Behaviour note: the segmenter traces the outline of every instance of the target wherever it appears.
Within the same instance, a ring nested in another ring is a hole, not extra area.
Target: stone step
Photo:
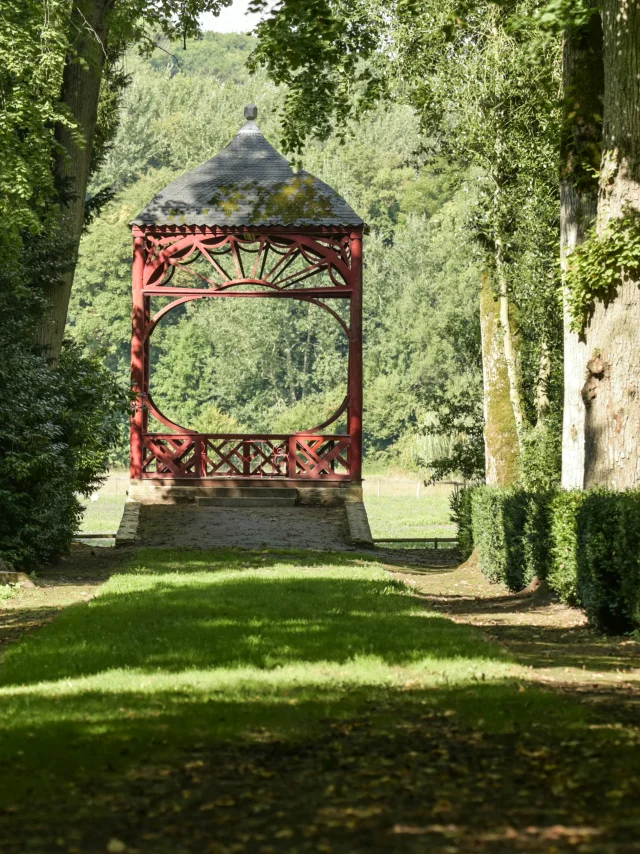
[[[289,496],[273,495],[277,490],[265,490],[271,492],[270,497],[253,496],[239,497],[231,496],[227,497],[223,496],[196,496],[195,502],[199,506],[211,506],[245,508],[263,508],[268,509],[272,507],[291,507],[296,505],[297,498],[293,489],[294,496]],[[246,490],[250,492],[254,492],[254,490]]]
[[[172,486],[164,491],[179,498],[180,494],[191,495],[196,498],[252,498],[290,498],[297,499],[297,492],[296,488],[274,487],[208,486],[201,485],[187,486]]]

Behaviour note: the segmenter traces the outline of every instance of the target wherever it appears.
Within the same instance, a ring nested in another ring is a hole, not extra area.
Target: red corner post
[[[143,279],[145,259],[144,248],[144,240],[141,230],[134,226],[133,232],[134,240],[134,254],[132,276],[132,332],[131,355],[131,385],[136,398],[132,410],[130,429],[130,479],[140,479],[142,471],[144,416],[143,402],[144,382],[144,330],[145,310],[143,288]]]
[[[363,388],[362,347],[363,342],[362,327],[362,231],[350,234],[352,289],[350,312],[349,382],[348,432],[351,438],[350,447],[350,478],[358,483],[362,479],[362,434]]]

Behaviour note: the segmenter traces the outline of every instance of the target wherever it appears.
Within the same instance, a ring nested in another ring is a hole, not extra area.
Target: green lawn
[[[365,491],[365,503],[374,538],[391,537],[456,537],[456,529],[450,520],[449,496],[450,492],[449,488],[437,487],[422,491],[420,499],[411,494],[399,495],[375,495]]]
[[[70,607],[51,624],[9,649],[0,666],[0,769],[6,768],[19,742],[22,750],[19,769],[10,778],[0,773],[0,799],[13,801],[21,791],[58,786],[61,778],[94,776],[149,756],[150,744],[158,755],[189,743],[243,737],[260,729],[289,738],[308,732],[321,719],[353,715],[366,703],[382,704],[395,694],[414,704],[454,705],[471,720],[483,716],[492,730],[508,728],[544,708],[560,718],[576,716],[576,709],[529,690],[526,711],[514,680],[524,672],[497,647],[482,640],[477,631],[430,612],[379,565],[348,556],[295,553],[269,554],[227,550],[201,553],[141,551],[126,572],[112,577],[93,601]],[[478,710],[478,693],[483,693],[486,708]]]
[[[95,501],[87,500],[85,513],[80,528],[81,532],[102,533],[116,533],[120,523],[125,502],[125,495],[108,495],[100,494],[99,499]]]
[[[226,550],[191,552],[145,550],[103,586],[95,600],[71,606],[50,623],[9,648],[0,664],[0,839],[7,854],[34,852],[190,852],[278,854],[282,851],[361,852],[550,851],[545,827],[572,823],[590,839],[594,810],[599,809],[596,844],[602,829],[636,839],[637,791],[634,773],[639,754],[623,729],[603,731],[586,707],[530,685],[526,669],[476,629],[427,610],[419,598],[369,557],[321,553]],[[495,848],[493,828],[511,845],[515,825],[518,845]],[[470,840],[468,849],[450,845],[457,838]]]

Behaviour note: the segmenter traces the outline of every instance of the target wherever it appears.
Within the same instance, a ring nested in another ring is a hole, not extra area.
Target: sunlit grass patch
[[[426,610],[405,585],[393,578],[379,565],[309,554],[306,566],[298,553],[288,557],[237,552],[233,555],[147,552],[133,562],[130,572],[113,576],[86,607],[69,608],[51,627],[11,649],[0,672],[0,685],[40,683],[81,678],[117,670],[132,670],[153,674],[252,668],[259,671],[303,665],[310,679],[316,666],[348,666],[354,682],[361,682],[367,672],[403,679],[401,668],[422,668],[427,675],[436,662],[446,662],[448,674],[474,671],[489,661],[503,661],[504,655],[488,644],[479,644],[477,633]]]

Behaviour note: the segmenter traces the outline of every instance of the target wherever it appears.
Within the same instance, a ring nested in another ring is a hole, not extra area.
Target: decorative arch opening
[[[132,357],[132,380],[138,398],[132,419],[131,444],[131,479],[158,479],[162,481],[275,478],[294,480],[361,480],[362,367],[361,358],[361,228],[347,232],[330,228],[280,230],[267,228],[224,229],[207,227],[165,226],[145,229],[134,226],[134,300]],[[286,301],[283,305],[320,313],[339,330],[347,363],[345,392],[328,415],[321,412],[313,424],[280,432],[208,431],[198,425],[186,427],[176,418],[162,411],[152,392],[153,338],[167,318],[176,311],[193,312],[194,303],[220,304],[229,300]]]
[[[319,300],[299,299],[276,300],[234,299],[214,299],[188,297],[167,305],[154,314],[148,327],[150,361],[147,403],[150,428],[188,433],[245,432],[280,432],[311,433],[330,428],[333,433],[345,434],[347,429],[349,335],[347,306],[338,301],[329,306]]]

